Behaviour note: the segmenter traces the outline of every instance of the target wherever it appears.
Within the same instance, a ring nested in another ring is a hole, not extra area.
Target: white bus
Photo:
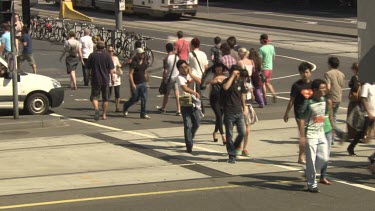
[[[197,12],[198,6],[198,0],[125,0],[126,4],[126,13],[145,14],[155,17],[180,17],[184,14],[195,16]],[[104,10],[114,11],[115,7],[115,0],[72,0],[73,6],[80,7],[92,7]],[[57,4],[61,0],[55,0]]]

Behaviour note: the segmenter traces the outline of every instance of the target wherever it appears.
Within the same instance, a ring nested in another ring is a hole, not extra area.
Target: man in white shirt
[[[193,141],[195,134],[199,127],[201,119],[201,116],[199,108],[197,105],[197,101],[199,101],[200,97],[199,93],[195,91],[194,86],[196,84],[200,84],[201,82],[200,78],[195,75],[185,60],[179,60],[177,63],[177,67],[180,73],[177,77],[177,84],[180,90],[181,95],[183,93],[187,95],[191,95],[193,99],[193,105],[187,105],[181,104],[181,111],[183,119],[184,125],[184,136],[186,145],[186,149],[188,153],[192,152],[193,145]]]
[[[86,69],[86,65],[89,55],[93,52],[93,48],[94,44],[93,43],[92,38],[90,35],[90,29],[86,28],[84,31],[84,36],[79,39],[81,47],[80,49],[82,56],[82,69],[84,80],[84,85],[87,86],[88,86],[89,82],[89,74],[90,76],[89,70]]]
[[[199,49],[200,45],[200,41],[198,38],[194,38],[191,40],[191,44],[193,51],[189,53],[188,59],[188,63],[192,70],[194,74],[200,78],[202,78],[203,75],[206,69],[208,69],[208,59],[206,53],[205,53]],[[196,86],[196,89],[199,94],[202,95],[201,92],[200,86]],[[203,104],[203,99],[202,101],[202,112],[205,113],[205,110]]]
[[[347,150],[350,156],[356,156],[354,149],[355,147],[358,143],[366,134],[368,128],[372,128],[374,124],[375,114],[375,83],[365,83],[361,88],[361,96],[360,94],[362,104],[365,110],[367,115],[364,127],[362,131],[357,131],[356,135],[355,135],[354,139],[348,147]],[[369,160],[373,163],[375,158],[375,154],[371,156],[370,155]]]
[[[165,113],[166,111],[166,105],[167,105],[170,92],[173,88],[176,99],[176,103],[177,109],[176,116],[181,116],[180,106],[179,99],[179,92],[178,87],[176,83],[176,79],[179,74],[176,64],[179,59],[179,56],[174,53],[174,49],[173,44],[169,43],[166,46],[166,50],[168,54],[163,60],[163,65],[164,69],[163,74],[163,79],[162,79],[167,85],[167,92],[164,94],[162,107],[158,109],[161,113]]]

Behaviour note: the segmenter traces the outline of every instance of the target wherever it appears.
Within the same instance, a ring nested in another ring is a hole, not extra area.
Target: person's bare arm
[[[134,69],[135,68],[131,68],[129,71],[129,82],[134,90],[136,89],[136,85],[135,85],[133,77]]]
[[[241,97],[243,112],[244,116],[246,116],[248,112],[248,110],[246,104],[246,93],[243,93]]]
[[[285,120],[283,121],[287,123],[289,119],[289,113],[293,106],[294,106],[294,102],[295,98],[294,97],[290,97],[290,99],[285,112],[284,117],[283,119]]]
[[[188,67],[188,73],[192,78],[194,81],[195,82],[199,84],[201,84],[201,78],[193,74],[193,73],[190,67]]]
[[[228,90],[231,86],[233,82],[235,77],[236,77],[237,74],[239,74],[239,71],[233,71],[232,75],[230,77],[227,82],[223,85],[223,89],[226,90]]]

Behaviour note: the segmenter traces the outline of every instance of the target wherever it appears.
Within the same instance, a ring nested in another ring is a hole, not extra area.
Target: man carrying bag
[[[159,88],[159,94],[164,95],[163,100],[162,106],[158,109],[161,113],[165,113],[166,111],[166,107],[171,89],[173,89],[176,98],[176,102],[177,110],[176,115],[179,116],[181,115],[180,109],[179,96],[179,91],[176,82],[176,77],[177,77],[179,73],[176,67],[176,63],[179,59],[179,58],[176,53],[175,55],[174,52],[173,46],[170,42],[166,46],[166,51],[168,52],[168,56],[163,60],[163,65],[164,69],[163,74],[163,78],[161,82],[161,84]]]

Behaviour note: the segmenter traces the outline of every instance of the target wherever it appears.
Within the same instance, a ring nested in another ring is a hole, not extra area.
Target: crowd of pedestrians
[[[200,39],[196,37],[189,42],[185,39],[182,31],[177,31],[178,39],[173,43],[166,43],[167,56],[163,60],[163,99],[158,109],[161,114],[165,113],[171,91],[175,97],[176,115],[182,117],[184,128],[183,130],[187,153],[194,151],[194,137],[206,112],[204,96],[209,98],[210,106],[215,116],[215,123],[213,127],[212,138],[215,143],[220,138],[228,153],[228,163],[235,164],[237,156],[250,156],[248,147],[251,127],[258,119],[252,105],[258,104],[258,108],[264,108],[268,105],[267,92],[271,93],[273,103],[277,102],[275,88],[271,83],[276,55],[276,51],[267,34],[260,34],[259,41],[261,46],[258,50],[245,48],[238,45],[235,37],[231,36],[224,43],[220,37],[214,37],[214,43],[208,55],[200,49]],[[326,178],[330,150],[335,140],[351,142],[347,149],[349,156],[355,156],[355,147],[361,141],[365,142],[370,139],[375,117],[375,83],[362,84],[358,76],[359,68],[357,63],[353,63],[352,69],[354,74],[349,83],[350,91],[347,118],[347,132],[341,131],[337,125],[337,115],[343,96],[342,90],[345,85],[345,75],[339,70],[340,62],[337,57],[330,57],[327,61],[329,68],[322,79],[311,80],[314,68],[311,63],[303,62],[297,67],[301,78],[291,85],[290,98],[283,119],[288,123],[290,110],[294,107],[294,115],[299,135],[299,151],[297,162],[306,166],[305,173],[309,192],[319,192],[315,175],[320,172],[320,183],[328,185],[333,183]],[[85,87],[91,85],[91,99],[94,109],[94,120],[107,119],[108,101],[114,92],[116,112],[122,112],[125,118],[129,115],[129,109],[140,100],[140,119],[151,119],[147,112],[147,102],[149,85],[148,62],[143,48],[137,45],[131,58],[122,64],[113,53],[113,46],[105,49],[104,42],[96,37],[91,37],[89,28],[84,30],[85,36],[77,40],[73,32],[68,33],[68,39],[64,44],[61,60],[65,57],[66,69],[71,78],[70,89],[77,90],[76,69],[81,61]],[[27,28],[22,27],[20,42],[24,48],[20,57],[20,62],[27,60],[36,74],[36,67],[31,48],[32,44]],[[120,89],[123,73],[122,68],[129,65],[129,85],[131,96],[121,107],[120,96]],[[9,26],[3,25],[4,34],[1,39],[2,44],[1,53],[10,51],[7,44],[8,40]],[[368,157],[369,161],[375,165],[375,153]],[[102,113],[100,116],[99,101],[100,95],[102,100]],[[232,131],[236,127],[237,135]]]
[[[20,71],[20,66],[26,59],[31,67],[34,74],[36,74],[37,70],[36,67],[36,63],[32,51],[32,40],[29,34],[29,28],[23,25],[18,14],[14,14],[14,35],[15,39],[14,48],[15,55],[17,58],[17,65]],[[7,59],[9,53],[12,53],[12,40],[11,42],[12,37],[10,32],[12,27],[7,23],[2,23],[1,28],[2,34],[0,40],[0,57]],[[20,49],[22,45],[22,50]]]

